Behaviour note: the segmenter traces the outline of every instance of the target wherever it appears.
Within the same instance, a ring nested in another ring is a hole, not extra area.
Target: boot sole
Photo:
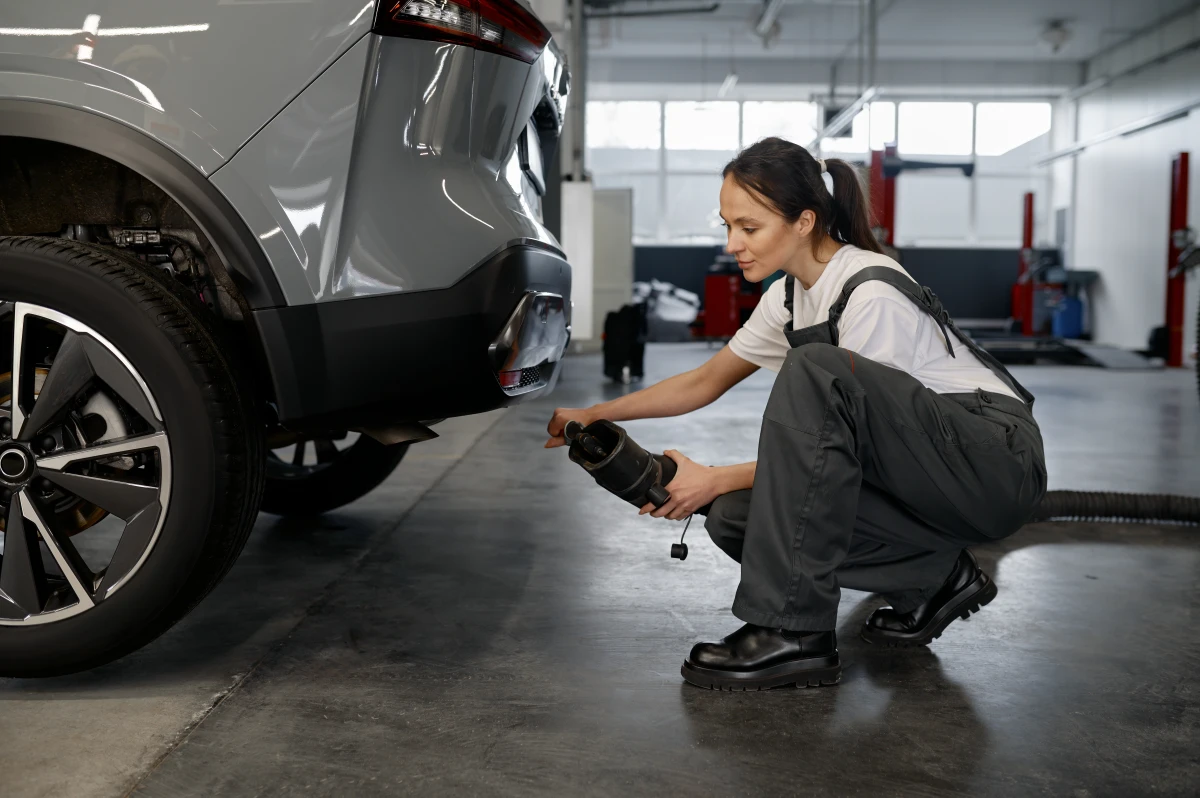
[[[839,683],[841,676],[840,658],[836,655],[783,664],[755,671],[737,672],[725,671],[700,667],[686,660],[681,668],[681,674],[685,681],[698,687],[714,690],[743,691],[765,690],[790,685],[805,687],[829,686]]]
[[[952,621],[959,618],[967,621],[972,613],[976,613],[996,597],[998,590],[993,581],[981,570],[979,576],[954,600],[950,602],[937,613],[928,625],[919,631],[905,634],[884,631],[868,626],[864,626],[861,633],[862,639],[871,644],[902,648],[924,646],[939,638]]]

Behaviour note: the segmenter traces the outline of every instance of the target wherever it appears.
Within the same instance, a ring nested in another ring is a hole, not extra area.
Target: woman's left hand
[[[676,474],[667,487],[670,497],[667,503],[656,509],[653,504],[647,504],[640,510],[639,515],[648,513],[657,518],[667,518],[671,520],[683,520],[699,508],[711,503],[721,492],[718,480],[719,473],[718,469],[701,465],[691,460],[676,450],[669,450],[664,453],[678,465]]]

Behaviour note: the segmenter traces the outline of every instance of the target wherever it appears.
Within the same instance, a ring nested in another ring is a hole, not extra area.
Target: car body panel
[[[124,165],[168,193],[212,243],[247,306],[251,349],[270,376],[269,396],[280,420],[337,419],[339,424],[419,420],[479,411],[531,398],[552,389],[569,336],[570,265],[540,218],[542,177],[530,158],[550,158],[557,143],[569,82],[561,52],[552,42],[533,64],[462,45],[373,34],[374,0],[114,0],[99,7],[72,0],[48,0],[6,8],[0,23],[0,109],[0,134],[68,144]],[[535,366],[503,355],[502,332],[518,321],[523,331],[516,344],[546,337],[548,360]],[[522,313],[530,295],[556,297],[567,314]],[[520,362],[520,385],[500,384],[501,361]]]
[[[244,219],[267,254],[289,304],[305,304],[322,295],[323,287],[330,283],[340,233],[370,39],[362,39],[310,85],[210,179]]]
[[[357,44],[255,136],[213,179],[256,232],[275,265],[289,305],[448,287],[510,241],[529,238],[558,246],[523,192],[516,144],[545,93],[545,69],[540,61],[535,65],[453,44],[372,35]]]
[[[268,121],[371,28],[375,0],[300,0],[283,4],[236,0],[127,0],[103,4],[82,0],[40,0],[6,4],[0,23],[0,98],[34,100],[86,109],[138,128],[165,144],[205,174],[211,174]]]

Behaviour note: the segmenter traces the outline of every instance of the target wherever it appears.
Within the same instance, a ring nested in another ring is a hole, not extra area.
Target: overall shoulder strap
[[[787,315],[787,319],[785,331],[793,331],[794,327],[794,278],[790,275],[785,275],[785,307]]]
[[[896,288],[932,317],[939,327],[945,340],[948,352],[952,357],[956,357],[947,328],[1003,382],[1011,388],[1031,406],[1034,398],[991,353],[980,347],[957,327],[934,293],[930,289],[921,286],[897,270],[883,266],[873,266],[862,269],[848,279],[838,299],[830,310],[829,326],[833,337],[833,342],[837,344],[837,322],[844,311],[852,293],[859,285],[872,280],[880,280]]]
[[[854,290],[864,283],[871,281],[881,281],[897,289],[932,317],[938,325],[945,341],[948,353],[955,358],[953,346],[946,328],[950,321],[948,315],[932,292],[916,283],[898,270],[885,266],[871,266],[862,269],[851,276],[846,282],[839,297],[831,307],[829,313],[829,325],[837,341],[837,324],[844,312]]]

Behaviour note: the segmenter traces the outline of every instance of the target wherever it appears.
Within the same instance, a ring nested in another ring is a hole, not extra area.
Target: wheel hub
[[[32,458],[29,453],[19,446],[11,445],[0,451],[0,478],[11,484],[19,484],[27,480],[32,471]]]

